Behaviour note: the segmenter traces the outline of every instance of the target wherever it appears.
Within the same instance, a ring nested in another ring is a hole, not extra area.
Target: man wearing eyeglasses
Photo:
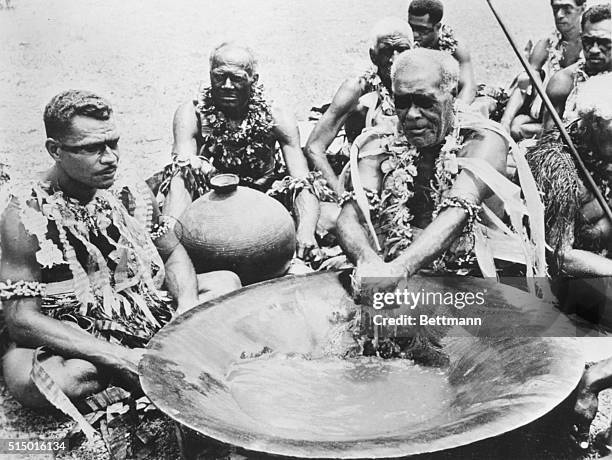
[[[448,53],[420,48],[404,52],[395,59],[392,71],[392,87],[398,119],[398,135],[386,136],[382,133],[366,132],[355,140],[351,161],[353,190],[344,197],[342,210],[338,220],[339,236],[343,249],[356,265],[354,277],[356,294],[368,297],[377,290],[392,289],[404,278],[414,275],[419,269],[428,267],[448,273],[480,272],[486,276],[495,276],[494,259],[519,260],[520,254],[510,255],[495,251],[501,246],[482,238],[479,217],[483,200],[492,195],[491,187],[515,187],[504,177],[508,150],[508,135],[478,114],[458,112],[455,103],[459,73],[458,63]],[[519,253],[523,239],[517,233],[524,231],[520,220],[513,222],[518,230],[511,237],[509,232],[504,246],[517,248]],[[492,250],[486,255],[478,254],[476,268],[474,264],[474,251],[484,243]],[[358,161],[357,171],[353,168]]]
[[[10,393],[26,407],[43,407],[51,404],[70,414],[70,405],[62,394],[74,403],[111,385],[140,392],[137,367],[144,346],[156,331],[176,314],[187,310],[202,301],[240,287],[237,276],[230,272],[217,272],[196,276],[189,257],[172,230],[172,222],[161,219],[151,192],[141,183],[114,186],[120,162],[119,134],[112,108],[104,99],[88,91],[69,90],[56,95],[45,108],[44,118],[47,137],[45,146],[54,163],[41,180],[13,190],[13,198],[4,212],[0,226],[1,261],[0,270],[0,294],[11,344],[3,360],[3,374]]]
[[[582,16],[581,23],[582,28],[581,39],[585,59],[565,68],[554,74],[547,86],[546,91],[555,109],[565,122],[569,123],[577,119],[576,100],[579,88],[583,82],[595,75],[610,72],[612,68],[612,32],[611,7],[609,2],[603,2],[589,7]],[[552,116],[546,111],[543,124],[546,130],[554,127]]]

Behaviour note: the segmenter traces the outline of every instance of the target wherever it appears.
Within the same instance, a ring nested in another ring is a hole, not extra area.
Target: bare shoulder
[[[21,208],[14,198],[3,213],[0,219],[0,246],[2,254],[2,277],[8,277],[12,276],[10,267],[16,265],[36,265],[35,258],[36,251],[38,250],[38,243],[35,237],[29,234],[26,230],[21,219]]]
[[[508,145],[505,139],[499,134],[487,129],[480,129],[471,132],[467,138],[464,147],[459,155],[464,157],[479,158],[485,159],[495,168],[502,173],[505,169],[507,156],[508,152]]]
[[[280,127],[280,129],[287,129],[292,128],[297,126],[297,120],[292,110],[290,110],[287,106],[282,104],[275,103],[270,106],[271,113],[274,123],[274,125]]]
[[[198,121],[194,105],[192,101],[188,101],[178,106],[174,114],[173,127],[174,125],[175,135],[178,129],[181,132],[195,135],[198,130]]]
[[[381,169],[381,163],[389,156],[385,154],[380,154],[378,155],[373,155],[364,157],[359,159],[358,168],[358,172],[361,183],[365,189],[378,192],[381,187],[382,176]],[[348,190],[353,190],[352,181],[349,180],[351,176],[347,176],[347,182],[344,187]],[[352,171],[351,174],[355,174]]]
[[[357,108],[359,102],[359,98],[365,93],[365,79],[359,77],[345,79],[333,97],[329,110],[333,113],[337,112],[338,113],[344,114]]]
[[[550,38],[546,38],[538,41],[535,45],[529,59],[530,64],[537,68],[538,70],[541,69],[544,64],[548,58],[548,49],[550,45]]]
[[[453,57],[461,64],[466,63],[471,61],[471,58],[469,50],[467,46],[462,43],[458,43],[456,47],[454,54],[453,52]]]
[[[298,127],[297,120],[293,112],[285,106],[276,103],[271,105],[270,109],[274,125],[273,131],[277,137],[282,138],[288,136],[292,136],[298,133]]]
[[[185,119],[192,120],[197,120],[195,108],[193,101],[186,101],[178,106],[175,112],[175,118]]]
[[[573,75],[577,68],[577,63],[560,70],[551,77],[546,89],[547,94],[553,99],[557,99],[567,97],[571,91],[573,82]]]

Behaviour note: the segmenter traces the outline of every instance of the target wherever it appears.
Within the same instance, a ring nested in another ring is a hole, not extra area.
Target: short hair
[[[58,138],[64,135],[70,127],[72,118],[79,115],[94,118],[98,120],[108,120],[111,116],[113,112],[112,108],[108,102],[103,98],[90,91],[84,90],[66,90],[54,96],[46,106],[44,112],[44,124],[47,137],[52,138]]]
[[[595,23],[611,19],[611,7],[609,1],[608,2],[595,4],[587,8],[585,12],[583,13],[581,21],[581,26],[584,30],[584,28],[588,21],[590,23]]]
[[[391,77],[393,81],[399,72],[407,71],[412,72],[411,68],[419,68],[425,65],[432,64],[436,65],[440,74],[439,87],[442,91],[447,91],[451,92],[457,89],[459,78],[459,65],[455,59],[449,54],[442,51],[423,48],[418,48],[401,52],[393,62],[391,72]]]
[[[594,76],[580,85],[578,91],[576,99],[576,109],[581,118],[595,117],[606,120],[612,120],[612,92],[609,91],[612,86],[612,74],[607,73]]]
[[[247,46],[237,42],[231,41],[225,41],[216,46],[212,51],[209,58],[209,65],[211,69],[216,57],[223,48],[237,48],[243,50],[248,56],[248,60],[246,63],[246,70],[250,72],[252,75],[256,73],[257,65],[257,61],[251,49]]]
[[[439,0],[414,0],[410,3],[408,11],[409,15],[419,16],[423,16],[429,14],[430,20],[435,24],[439,23],[443,17],[444,9],[442,2]]]
[[[408,23],[408,22],[396,17],[385,17],[375,23],[370,32],[372,50],[377,46],[378,42],[381,38],[395,34],[399,34],[407,36],[410,43],[410,47],[414,47],[414,35],[412,29]]]

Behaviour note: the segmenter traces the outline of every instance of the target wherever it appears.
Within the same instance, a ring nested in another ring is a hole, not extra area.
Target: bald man
[[[210,86],[200,89],[196,98],[179,106],[174,116],[173,127],[174,142],[172,152],[173,162],[166,167],[164,180],[159,191],[166,196],[163,208],[164,214],[179,218],[192,201],[208,191],[210,177],[218,173],[232,173],[239,176],[241,185],[267,192],[275,181],[282,178],[283,169],[275,154],[277,144],[282,152],[289,179],[283,181],[295,196],[292,206],[296,219],[297,257],[305,257],[316,248],[315,229],[319,214],[318,201],[314,194],[316,177],[309,173],[307,161],[301,150],[297,123],[293,115],[266,101],[257,71],[257,63],[250,49],[240,44],[225,42],[215,48],[210,55]]]
[[[322,173],[327,182],[336,192],[340,192],[340,183],[326,157],[326,151],[344,124],[349,140],[354,139],[365,128],[385,126],[392,131],[397,121],[391,93],[390,69],[396,55],[413,47],[413,33],[408,23],[400,19],[390,17],[383,19],[376,23],[371,32],[371,46],[369,50],[370,59],[375,68],[358,77],[345,80],[336,93],[330,106],[318,122],[307,141],[305,151],[311,165]]]

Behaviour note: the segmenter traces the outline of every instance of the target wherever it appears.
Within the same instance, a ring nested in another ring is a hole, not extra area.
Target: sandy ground
[[[168,161],[171,142],[171,121],[174,110],[179,103],[192,97],[200,81],[207,78],[207,61],[210,50],[221,41],[233,38],[246,41],[255,51],[259,59],[261,79],[274,99],[292,109],[300,120],[306,119],[310,106],[327,102],[344,78],[361,72],[368,67],[369,30],[375,21],[385,15],[406,17],[407,1],[387,0],[257,0],[200,1],[124,0],[13,0],[14,9],[0,11],[0,160],[11,165],[14,174],[37,174],[50,164],[42,147],[45,138],[42,121],[43,107],[54,94],[66,88],[86,88],[107,96],[115,104],[123,134],[121,143],[124,165],[145,177],[156,171]],[[460,39],[470,47],[478,81],[499,84],[506,84],[519,69],[517,61],[483,0],[446,0],[446,22],[455,28]],[[530,38],[540,37],[553,29],[547,0],[496,0],[498,7],[521,46]],[[31,413],[19,410],[0,385],[0,433],[33,425],[36,420]],[[588,360],[594,360],[612,352],[611,342],[599,340],[588,346]],[[606,404],[605,417],[611,412]]]
[[[153,172],[168,160],[171,140],[171,121],[174,110],[180,102],[192,97],[200,81],[207,78],[208,53],[215,45],[228,38],[244,40],[255,50],[259,58],[261,79],[275,99],[294,110],[299,119],[306,119],[310,105],[327,102],[345,77],[364,71],[368,65],[369,30],[375,21],[385,15],[406,16],[407,2],[394,0],[361,1],[347,0],[292,0],[170,1],[14,0],[15,10],[0,10],[0,63],[0,159],[4,158],[17,170],[30,172],[44,169],[49,161],[41,149],[44,138],[41,110],[53,95],[65,88],[87,88],[107,96],[116,105],[123,133],[122,148],[126,162],[136,166],[145,174]],[[478,81],[506,83],[518,69],[518,64],[483,0],[447,0],[448,21],[471,48]],[[507,17],[515,35],[521,43],[552,28],[547,1],[498,0],[500,11]]]

